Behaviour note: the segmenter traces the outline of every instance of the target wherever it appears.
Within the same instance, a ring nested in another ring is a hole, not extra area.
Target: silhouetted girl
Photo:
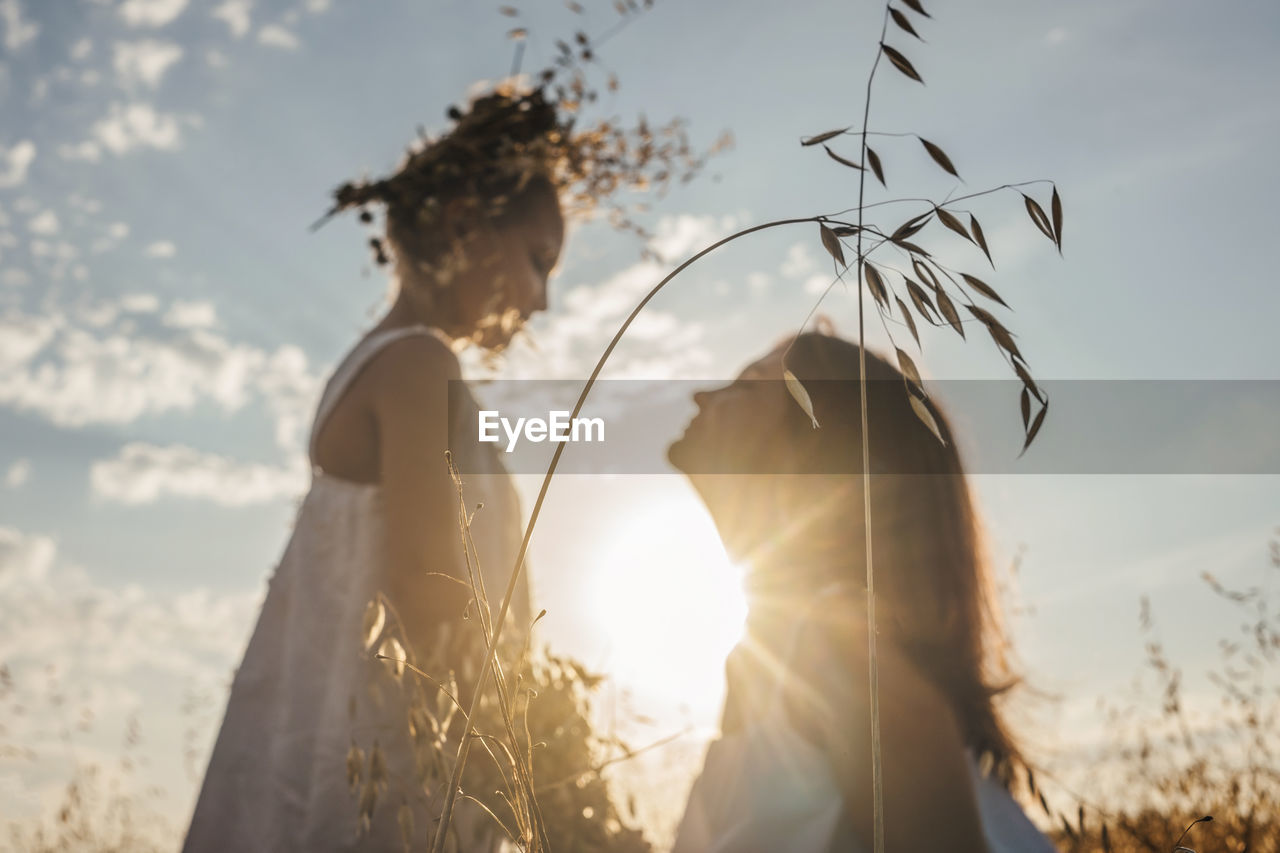
[[[747,367],[736,382],[695,396],[700,411],[668,453],[673,464],[686,473],[708,507],[732,556],[748,565],[747,636],[729,657],[721,739],[712,744],[689,799],[675,847],[676,853],[746,853],[750,851],[871,851],[873,838],[871,751],[859,367],[857,345],[823,334],[804,334]],[[912,411],[902,375],[885,361],[866,355],[886,851],[1053,851],[1006,790],[1020,756],[995,701],[1013,683],[968,487],[946,418],[928,404],[946,444],[940,442]],[[790,396],[783,382],[784,361],[809,393],[818,428]]]

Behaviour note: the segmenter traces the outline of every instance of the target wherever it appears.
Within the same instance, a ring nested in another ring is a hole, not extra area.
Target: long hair
[[[926,677],[946,695],[968,745],[978,757],[990,753],[998,778],[1009,784],[1014,763],[1023,759],[997,708],[995,698],[1019,682],[1009,669],[1009,648],[1001,623],[998,598],[983,550],[969,487],[946,415],[930,402],[924,403],[942,438],[940,442],[913,409],[902,373],[869,351],[866,358],[873,540],[878,622]],[[800,470],[840,483],[836,505],[821,526],[825,564],[845,581],[864,588],[866,575],[858,345],[816,332],[799,335],[784,361],[810,395],[819,430],[799,407],[791,404],[785,428]]]

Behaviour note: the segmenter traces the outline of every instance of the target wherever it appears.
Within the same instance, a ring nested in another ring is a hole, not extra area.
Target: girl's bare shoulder
[[[456,355],[445,342],[434,334],[425,333],[406,335],[385,345],[371,361],[364,377],[371,397],[378,407],[389,406],[411,405],[422,400],[425,390],[431,398],[447,391],[448,381],[461,379],[460,365]]]

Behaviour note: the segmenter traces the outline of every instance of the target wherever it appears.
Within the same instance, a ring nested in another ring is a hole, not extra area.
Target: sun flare
[[[692,709],[717,708],[722,698],[724,658],[743,635],[747,607],[742,588],[743,569],[730,562],[711,519],[696,501],[675,501],[653,506],[625,519],[603,533],[589,602],[607,647],[610,668],[622,682],[636,685],[641,691],[677,698]]]

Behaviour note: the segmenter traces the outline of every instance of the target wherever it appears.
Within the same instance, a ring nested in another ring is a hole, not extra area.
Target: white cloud
[[[188,340],[131,339],[114,332],[99,336],[78,328],[70,328],[60,319],[33,331],[29,320],[24,326],[0,320],[6,335],[26,332],[28,341],[35,331],[56,333],[51,360],[38,365],[27,359],[5,359],[5,376],[0,379],[0,402],[39,414],[62,426],[81,426],[93,423],[127,423],[145,415],[190,409],[203,399],[211,399],[227,411],[240,408],[247,400],[246,378],[252,367],[262,361],[261,354],[237,351],[228,346],[200,345]]]
[[[275,420],[276,440],[279,447],[289,449],[301,448],[308,433],[321,388],[321,381],[309,371],[305,354],[296,346],[283,346],[274,351],[266,360],[264,365],[254,376],[256,391],[265,402]]]
[[[161,259],[174,257],[176,254],[176,247],[171,241],[157,241],[150,244],[145,248],[144,253],[147,257]]]
[[[573,286],[559,302],[558,312],[540,319],[531,332],[536,351],[524,359],[518,353],[504,363],[504,378],[526,378],[520,371],[529,369],[543,376],[580,376],[589,368],[620,323],[646,293],[670,270],[654,260],[644,260],[618,272],[600,284]],[[699,323],[680,320],[676,316],[647,308],[632,326],[606,370],[609,378],[666,378],[685,375],[712,360],[703,340],[705,328]],[[665,257],[680,257],[708,245],[733,230],[735,219],[683,214],[661,218],[648,248]],[[516,347],[528,346],[518,341]]]
[[[12,528],[0,527],[0,596],[19,585],[40,582],[48,577],[56,552],[56,547],[50,538],[38,536],[25,536]]]
[[[82,61],[86,59],[91,55],[93,48],[93,43],[91,39],[87,37],[83,37],[73,44],[69,52],[70,58],[74,61]]]
[[[36,145],[29,140],[23,140],[7,150],[0,146],[0,189],[6,189],[15,187],[25,182],[29,168],[36,155]]]
[[[172,304],[162,320],[166,325],[176,328],[210,328],[217,324],[216,308],[209,301],[189,302],[178,301]]]
[[[209,49],[206,54],[206,62],[209,67],[218,69],[226,67],[228,60],[225,54],[215,49]]]
[[[796,242],[789,247],[786,256],[778,268],[779,274],[788,279],[800,281],[802,291],[809,295],[820,295],[826,291],[835,277],[834,272],[830,273],[819,271],[815,260],[805,243]]]
[[[115,458],[94,463],[90,473],[91,488],[97,497],[135,505],[152,503],[167,497],[209,500],[220,505],[236,507],[263,503],[298,495],[305,491],[307,479],[302,466],[290,470],[254,463],[245,463],[180,445],[158,446],[141,443],[133,443],[125,446]]]
[[[28,229],[31,233],[46,236],[51,236],[56,234],[60,231],[60,226],[58,218],[54,212],[50,210],[46,210],[29,220],[28,225]]]
[[[297,347],[285,346],[270,351],[232,342],[207,328],[166,328],[147,335],[140,334],[132,320],[124,316],[102,327],[76,321],[57,310],[28,315],[12,310],[0,316],[0,405],[36,414],[60,426],[79,427],[94,424],[125,424],[146,416],[190,410],[200,404],[211,404],[227,412],[236,411],[258,400],[274,420],[277,445],[290,452],[300,452],[320,388],[320,379],[309,370],[305,355]]]
[[[0,606],[7,615],[0,623],[0,657],[16,674],[54,669],[65,681],[89,688],[119,686],[121,677],[153,669],[175,676],[201,679],[207,682],[222,681],[241,648],[261,599],[260,591],[218,595],[202,588],[179,594],[160,595],[133,584],[111,587],[96,582],[84,569],[59,560],[57,545],[52,538],[0,526]],[[118,690],[110,689],[100,695],[119,696]]]
[[[144,293],[132,293],[121,296],[120,303],[122,310],[132,313],[155,313],[159,307],[159,300],[154,294]]]
[[[1070,34],[1068,30],[1062,27],[1054,27],[1046,34],[1045,39],[1046,43],[1052,45],[1057,45],[1063,43],[1069,38]]]
[[[7,51],[16,52],[38,36],[39,28],[37,24],[23,20],[22,10],[18,0],[0,0],[0,20],[4,20],[5,34],[4,45]]]
[[[68,205],[73,209],[79,212],[91,215],[95,215],[101,212],[103,208],[102,202],[94,198],[83,196],[78,193],[73,193],[68,196]]]
[[[149,147],[165,150],[173,150],[181,144],[181,132],[178,117],[172,114],[157,113],[151,105],[141,102],[136,102],[125,105],[114,103],[110,106],[108,116],[93,124],[92,133],[96,141],[118,156],[139,147]]]
[[[211,12],[212,16],[226,23],[233,37],[240,38],[247,34],[251,26],[250,12],[252,7],[252,0],[226,0]]]
[[[40,259],[47,259],[57,262],[67,262],[77,259],[79,252],[75,245],[65,240],[54,242],[38,239],[32,239],[29,245],[29,250],[33,257]]]
[[[116,321],[122,309],[121,304],[109,301],[105,301],[92,304],[83,304],[76,307],[76,322],[84,323],[94,328],[103,328],[110,325]]]
[[[718,224],[708,217],[700,217],[687,214],[681,214],[676,216],[661,219],[649,244],[649,248],[665,259],[681,259],[685,256],[703,248],[710,243],[732,231],[735,221],[733,217],[725,217]]]
[[[27,317],[6,318],[2,321],[4,333],[0,338],[0,363],[7,365],[24,363],[34,358],[36,354],[52,341],[56,332],[55,324],[46,318],[31,316]]]
[[[747,274],[747,282],[748,286],[753,293],[761,293],[768,290],[772,285],[772,279],[770,275],[766,273],[758,271],[754,271]]]
[[[50,280],[57,282],[65,280],[68,275],[74,275],[75,268],[79,266],[78,262],[79,250],[75,245],[66,241],[59,241],[53,246],[47,262],[38,265],[37,274]]]
[[[816,273],[807,277],[802,284],[802,288],[805,293],[811,295],[820,295],[827,291],[835,277],[834,273],[829,275],[820,273]]]
[[[6,473],[4,480],[7,487],[14,489],[19,488],[27,483],[29,479],[31,467],[29,460],[24,458],[15,461],[11,465]]]
[[[112,250],[131,232],[127,223],[117,221],[108,226],[104,235],[94,240],[90,247],[91,253],[99,253]]]
[[[51,78],[48,76],[43,76],[36,79],[32,85],[30,99],[33,104],[37,104],[41,103],[47,98],[51,88]]]
[[[21,287],[30,284],[31,279],[29,274],[25,271],[20,269],[10,267],[0,274],[0,282],[7,286],[16,287]]]
[[[131,42],[117,42],[114,46],[113,66],[119,81],[125,88],[131,88],[140,84],[153,88],[158,87],[168,69],[180,60],[183,55],[183,50],[178,44],[153,40],[142,40]]]
[[[814,269],[814,262],[812,257],[809,253],[805,243],[794,243],[788,250],[787,255],[779,268],[780,274],[789,278],[800,278]]]
[[[331,5],[331,0],[306,0],[305,5],[306,10],[313,14],[321,14],[327,11]]]
[[[299,41],[296,35],[282,26],[273,24],[262,27],[258,34],[258,41],[264,45],[290,50],[296,49],[299,45]]]
[[[640,342],[661,342],[679,335],[686,326],[677,316],[671,313],[653,310],[642,312],[636,319],[628,330],[628,335]]]
[[[79,250],[76,245],[66,240],[56,240],[32,239],[29,243],[29,252],[34,262],[38,274],[52,281],[60,281],[64,280],[79,257]]]
[[[187,6],[188,0],[124,0],[117,11],[126,24],[133,27],[150,27],[157,28],[165,26],[180,16]]]

